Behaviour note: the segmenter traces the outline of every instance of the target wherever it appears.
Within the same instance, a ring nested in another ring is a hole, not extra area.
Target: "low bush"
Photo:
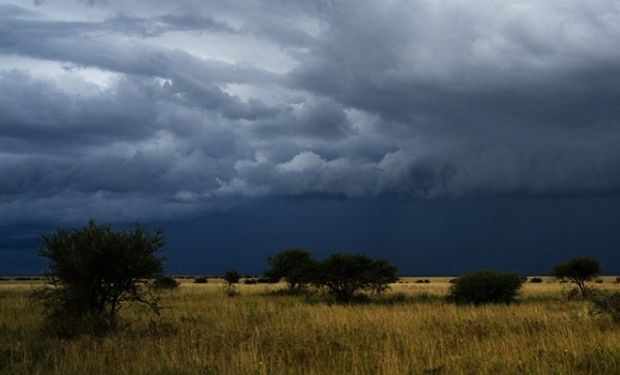
[[[194,279],[194,283],[199,284],[203,284],[208,283],[208,278],[206,277],[197,277]]]
[[[177,288],[179,284],[173,277],[166,276],[162,276],[157,278],[156,278],[153,283],[153,287],[156,289],[161,290],[169,290]]]
[[[244,284],[248,285],[252,284],[256,284],[259,282],[255,279],[253,278],[249,278],[244,280]]]
[[[259,277],[258,279],[257,277],[257,283],[262,284],[276,284],[280,281],[277,281],[263,277]]]
[[[377,296],[375,302],[375,303],[388,305],[406,303],[410,299],[408,295],[404,293],[392,293],[394,294],[389,294]]]
[[[410,302],[415,303],[420,303],[441,302],[444,298],[444,297],[438,294],[432,294],[427,292],[424,292],[412,295],[408,298],[409,303]]]
[[[530,279],[530,283],[542,283],[543,281],[543,279],[539,277],[533,277]]]
[[[582,295],[579,289],[577,288],[572,288],[565,292],[564,291],[564,295],[567,300],[574,300],[582,298]]]
[[[616,323],[620,323],[620,292],[609,293],[601,292],[594,293],[590,293],[588,298],[593,305],[593,312],[598,313],[609,314]]]
[[[498,303],[509,304],[514,302],[523,281],[516,273],[504,273],[487,270],[480,270],[465,274],[457,279],[452,286],[449,293],[448,300],[457,304],[469,304],[478,305],[490,303]]]

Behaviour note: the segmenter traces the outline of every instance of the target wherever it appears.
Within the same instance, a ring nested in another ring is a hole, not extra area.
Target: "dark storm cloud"
[[[91,143],[106,144],[113,140],[122,139],[129,141],[139,139],[151,133],[153,129],[146,129],[138,124],[156,123],[156,112],[152,104],[162,98],[160,87],[152,83],[137,79],[122,81],[108,92],[98,93],[87,98],[64,91],[52,83],[34,80],[30,75],[17,71],[9,71],[0,74],[0,120],[3,125],[0,129],[0,135],[5,139],[27,141],[37,144],[41,148],[61,146],[78,148]]]
[[[297,106],[288,106],[285,111],[280,112],[278,116],[272,116],[264,120],[255,122],[254,126],[256,136],[262,139],[271,139],[274,137],[293,137],[297,136],[313,138],[321,138],[333,141],[346,137],[351,130],[351,125],[345,111],[345,107],[334,101],[322,99],[315,100],[313,99],[305,102]]]
[[[50,21],[16,17],[11,17],[11,13],[5,14],[0,12],[0,18],[3,22],[0,26],[0,51],[5,54],[20,55],[41,59],[61,61],[81,66],[95,67],[121,73],[161,77],[206,79],[218,82],[261,82],[265,84],[278,83],[278,76],[249,65],[233,64],[213,60],[207,61],[178,49],[146,45],[141,38],[120,42],[112,37],[118,35],[130,37],[134,34],[145,36],[184,29],[182,25],[175,26],[172,22],[163,23],[159,32],[147,32],[148,26],[143,26],[145,19],[117,16],[101,22]],[[186,17],[200,17],[187,15],[169,14],[155,19],[166,19],[170,17],[180,23]]]
[[[25,3],[5,0],[0,6],[0,223],[49,220],[59,211],[67,222],[98,215],[115,220],[182,218],[248,198],[316,194],[355,197],[396,194],[420,198],[504,195],[572,195],[617,194],[620,190],[619,114],[620,84],[616,78],[620,73],[620,12],[611,0],[584,5],[574,0],[561,5],[550,2],[446,2],[272,1],[237,3],[198,1],[65,1]]]

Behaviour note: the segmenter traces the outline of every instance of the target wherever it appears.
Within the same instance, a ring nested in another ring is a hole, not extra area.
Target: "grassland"
[[[507,306],[459,307],[441,302],[449,286],[448,278],[430,278],[430,284],[417,284],[411,279],[394,285],[389,293],[371,303],[347,305],[332,305],[302,297],[268,295],[268,291],[282,287],[278,285],[240,285],[240,296],[231,298],[224,295],[222,285],[211,281],[207,284],[183,283],[177,290],[165,293],[164,302],[167,307],[159,319],[138,308],[129,308],[122,313],[126,327],[108,337],[100,338],[86,336],[71,340],[54,339],[40,335],[41,310],[28,296],[39,285],[35,282],[0,282],[0,374],[330,374],[620,374],[620,327],[605,316],[592,314],[586,302],[566,299],[564,295],[571,285],[556,283],[525,284],[518,305]],[[620,290],[620,286],[609,278],[595,288]]]

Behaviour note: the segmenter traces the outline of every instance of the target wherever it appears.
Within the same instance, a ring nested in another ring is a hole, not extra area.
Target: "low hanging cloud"
[[[537,1],[513,2],[338,1],[227,3],[212,1],[34,1],[0,0],[0,225],[64,220],[73,223],[90,216],[116,221],[183,219],[248,199],[313,195],[360,197],[394,194],[420,199],[502,195],[592,195],[620,193],[620,105],[620,85],[615,78],[620,72],[620,11],[612,0],[593,3]]]

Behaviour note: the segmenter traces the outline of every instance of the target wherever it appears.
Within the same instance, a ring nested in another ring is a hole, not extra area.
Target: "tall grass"
[[[177,290],[165,294],[162,316],[157,318],[138,308],[129,308],[121,313],[127,326],[108,337],[99,338],[84,336],[67,342],[39,335],[41,312],[28,297],[33,285],[0,285],[0,374],[329,374],[620,374],[620,328],[605,316],[591,314],[585,301],[566,301],[561,295],[570,285],[554,283],[526,284],[521,297],[521,303],[509,306],[458,307],[443,303],[440,298],[419,298],[445,295],[450,284],[444,279],[432,279],[430,284],[394,284],[391,293],[406,296],[393,304],[371,303],[346,305],[310,303],[303,297],[266,295],[266,291],[282,286],[262,285],[240,285],[240,296],[228,298],[220,284],[182,284]],[[606,283],[596,287],[620,289],[617,285]]]

